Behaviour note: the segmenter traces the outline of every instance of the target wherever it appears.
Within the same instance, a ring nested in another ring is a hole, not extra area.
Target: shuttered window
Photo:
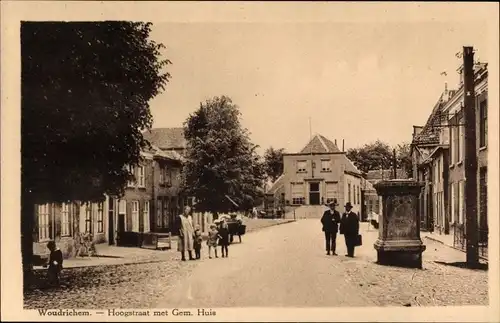
[[[303,183],[292,183],[292,188],[291,186],[292,194],[292,204],[295,205],[300,205],[305,204],[304,187]]]
[[[338,199],[338,183],[328,183],[327,181],[326,186],[326,203],[330,203],[333,202],[333,199],[336,198]]]

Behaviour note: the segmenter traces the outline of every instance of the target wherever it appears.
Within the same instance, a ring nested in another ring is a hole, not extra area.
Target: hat
[[[332,202],[326,204],[327,207],[333,206],[337,206],[339,205],[336,198],[334,198]]]
[[[348,201],[345,205],[346,209],[348,207],[353,208],[352,204],[349,202]]]

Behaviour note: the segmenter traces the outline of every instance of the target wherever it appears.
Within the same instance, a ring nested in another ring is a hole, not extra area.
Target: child
[[[223,220],[220,225],[219,231],[218,232],[219,244],[221,248],[222,257],[228,257],[229,234],[228,226],[225,220]]]
[[[62,269],[63,260],[63,256],[61,251],[56,245],[54,241],[49,241],[46,247],[50,250],[50,254],[48,268],[48,277],[50,284],[58,286],[59,284],[59,275]]]
[[[202,233],[199,225],[196,225],[194,233],[194,242],[195,258],[200,260],[201,256],[202,238]]]
[[[215,224],[211,224],[210,226],[210,230],[208,233],[208,238],[207,242],[209,253],[209,259],[212,259],[211,253],[212,255],[212,249],[214,249],[215,253],[215,257],[218,258],[217,251],[218,236],[218,232],[217,228]]]

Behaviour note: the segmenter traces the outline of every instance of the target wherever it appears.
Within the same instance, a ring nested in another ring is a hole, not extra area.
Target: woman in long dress
[[[179,215],[179,236],[178,251],[181,252],[182,262],[186,260],[185,256],[185,252],[188,251],[189,256],[189,260],[194,260],[192,253],[194,246],[194,230],[190,207],[186,206],[183,214]]]

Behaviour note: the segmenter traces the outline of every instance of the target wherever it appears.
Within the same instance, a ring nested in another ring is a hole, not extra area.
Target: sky
[[[478,22],[432,22],[376,23],[314,22],[292,23],[199,22],[195,23],[154,23],[151,38],[165,45],[164,56],[173,62],[168,68],[172,77],[165,91],[150,102],[155,127],[178,127],[199,107],[201,102],[214,96],[228,95],[242,111],[242,125],[250,130],[252,141],[262,147],[261,152],[268,147],[283,148],[289,152],[298,152],[308,141],[311,134],[319,133],[340,144],[345,139],[345,150],[361,146],[379,139],[391,145],[411,141],[412,125],[424,125],[447,81],[450,89],[456,87],[459,77],[456,71],[462,61],[454,55],[465,46],[475,46],[476,58],[483,62],[488,60],[486,26]]]

